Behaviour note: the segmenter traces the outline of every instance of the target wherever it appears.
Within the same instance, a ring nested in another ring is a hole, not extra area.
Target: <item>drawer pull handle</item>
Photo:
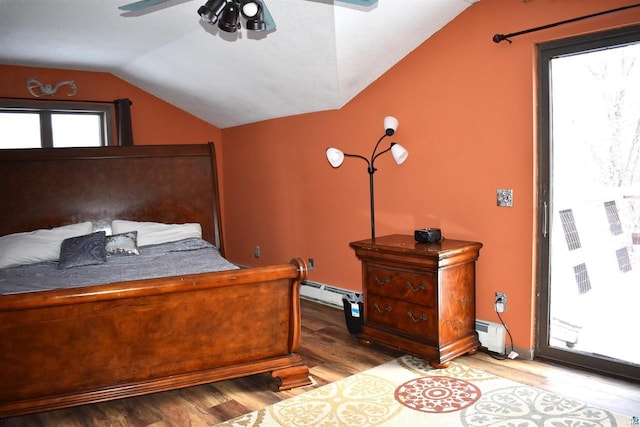
[[[407,314],[414,322],[423,321],[429,320],[426,314],[424,314],[417,318],[414,315],[411,311],[408,311]]]
[[[416,287],[409,281],[407,281],[406,284],[414,293],[419,291],[422,290],[426,290],[426,288],[424,284],[419,285],[421,286]]]
[[[376,283],[380,286],[382,286],[392,281],[391,277],[388,277],[383,280],[383,281],[379,279],[377,275],[374,275],[373,278]]]
[[[388,305],[383,309],[382,310],[376,302],[374,305],[374,306],[379,313],[387,312],[391,312],[392,311],[392,307]]]

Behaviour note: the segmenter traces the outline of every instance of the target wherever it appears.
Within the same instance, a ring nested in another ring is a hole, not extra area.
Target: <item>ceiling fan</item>
[[[240,26],[238,19],[240,15],[245,19],[245,26],[247,30],[256,31],[272,31],[276,29],[276,25],[274,20],[266,6],[264,0],[207,0],[205,4],[198,9],[198,15],[200,15],[202,20],[212,25],[218,23],[218,27],[222,30],[228,32],[235,32]],[[141,0],[118,7],[121,11],[139,11],[168,1],[170,0]],[[368,6],[375,4],[378,0],[334,0],[345,3]]]

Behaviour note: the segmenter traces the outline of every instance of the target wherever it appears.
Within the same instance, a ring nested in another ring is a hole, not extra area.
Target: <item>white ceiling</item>
[[[123,12],[117,7],[133,2],[125,0],[0,0],[0,63],[6,64],[109,72],[174,105],[220,128],[235,126],[279,117],[340,108],[438,30],[477,0],[382,0],[370,7],[357,6],[332,0],[264,0],[277,25],[276,31],[265,33],[241,31],[232,35],[199,20],[197,10],[206,0],[172,0],[141,12]]]

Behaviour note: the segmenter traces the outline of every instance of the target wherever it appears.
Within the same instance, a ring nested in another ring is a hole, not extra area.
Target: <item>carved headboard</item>
[[[84,221],[110,221],[116,219],[170,223],[198,222],[202,225],[203,238],[216,245],[224,256],[215,150],[213,142],[208,144],[84,148],[21,149],[0,150],[0,235],[51,227]]]

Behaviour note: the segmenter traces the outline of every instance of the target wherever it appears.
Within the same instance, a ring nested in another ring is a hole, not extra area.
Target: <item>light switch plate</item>
[[[513,190],[511,189],[498,189],[497,192],[497,206],[502,207],[512,207],[513,205]]]

